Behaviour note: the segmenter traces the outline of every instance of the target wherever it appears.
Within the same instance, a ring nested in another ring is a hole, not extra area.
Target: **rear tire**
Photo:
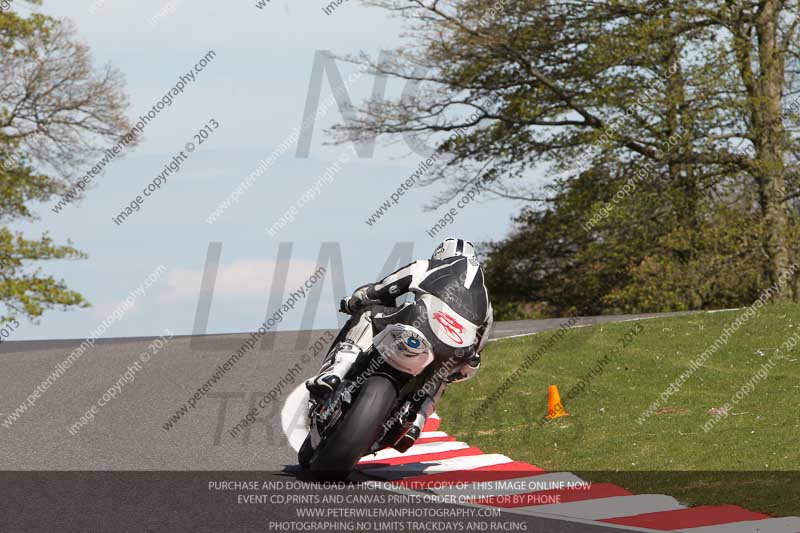
[[[392,381],[385,376],[377,375],[367,379],[354,403],[334,430],[315,452],[309,463],[309,469],[317,478],[341,480],[346,478],[380,435],[382,425],[387,420],[396,402],[398,393]]]

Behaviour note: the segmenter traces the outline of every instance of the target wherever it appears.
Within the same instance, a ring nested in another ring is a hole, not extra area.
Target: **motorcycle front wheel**
[[[375,375],[367,379],[354,402],[343,418],[323,441],[307,463],[309,471],[316,477],[322,479],[340,480],[345,479],[379,436],[383,425],[389,417],[397,399],[397,390],[393,382],[385,376]]]

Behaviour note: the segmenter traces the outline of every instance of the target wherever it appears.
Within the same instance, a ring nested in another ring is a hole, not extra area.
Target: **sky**
[[[431,212],[423,208],[437,191],[436,187],[416,187],[404,194],[385,216],[371,226],[364,221],[415,171],[422,158],[396,139],[379,139],[372,158],[357,157],[350,145],[332,145],[324,130],[343,118],[335,104],[316,124],[308,157],[297,157],[291,134],[302,122],[316,51],[329,50],[338,56],[364,51],[376,58],[380,50],[397,48],[403,22],[378,9],[347,0],[328,15],[321,8],[330,2],[272,0],[259,10],[255,0],[220,1],[190,0],[45,0],[41,12],[70,20],[92,52],[97,67],[110,62],[125,75],[131,119],[145,113],[211,50],[216,55],[188,87],[146,127],[142,142],[111,163],[82,200],[55,214],[50,209],[55,202],[35,206],[40,220],[13,226],[31,236],[47,231],[59,242],[70,240],[89,257],[84,260],[43,263],[43,271],[61,279],[92,302],[89,309],[47,312],[34,323],[23,321],[10,340],[83,338],[118,311],[103,337],[152,336],[169,329],[175,334],[192,334],[209,245],[221,242],[219,266],[206,329],[207,334],[257,330],[267,313],[280,243],[292,243],[285,298],[313,272],[322,243],[337,243],[342,258],[321,282],[322,301],[311,323],[298,308],[289,313],[276,329],[329,328],[338,324],[334,304],[342,295],[331,280],[340,275],[347,291],[377,279],[397,243],[413,243],[414,258],[428,258],[442,236],[456,236],[479,242],[502,239],[512,227],[511,218],[522,206],[517,202],[483,197],[467,205],[435,239],[426,233],[456,201]],[[219,124],[157,192],[120,226],[112,221],[205,126]],[[374,79],[368,74],[356,78],[348,89],[355,104],[371,94]],[[252,184],[210,225],[207,218],[253,173]],[[323,81],[320,107],[332,93],[327,76]],[[400,95],[402,83],[390,80],[387,95]],[[257,176],[253,174],[272,153],[281,154]],[[344,79],[355,72],[352,64],[337,63]],[[283,216],[288,222],[272,235],[266,230]],[[160,273],[142,290],[137,291],[154,271]],[[285,216],[294,204],[294,216]]]

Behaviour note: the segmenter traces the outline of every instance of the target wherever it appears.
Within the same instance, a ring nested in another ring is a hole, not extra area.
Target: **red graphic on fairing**
[[[437,312],[433,314],[433,318],[444,328],[449,338],[457,344],[463,344],[463,340],[460,334],[464,332],[464,327],[455,318],[448,314],[443,312]]]

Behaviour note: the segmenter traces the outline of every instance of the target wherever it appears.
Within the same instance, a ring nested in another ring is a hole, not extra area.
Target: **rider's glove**
[[[367,306],[381,303],[377,300],[373,300],[368,297],[366,288],[359,288],[354,292],[352,296],[343,298],[340,302],[340,312],[347,314],[354,314]]]
[[[339,308],[339,312],[346,314],[351,314],[351,312],[349,308],[349,303],[352,297],[348,296],[341,299],[340,302]]]

